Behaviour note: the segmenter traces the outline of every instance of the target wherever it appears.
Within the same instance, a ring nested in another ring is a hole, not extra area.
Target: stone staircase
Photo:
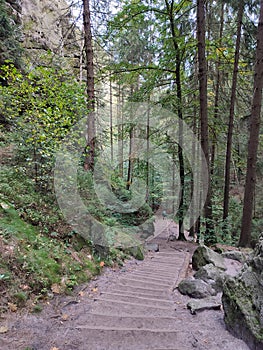
[[[101,291],[88,314],[83,314],[69,331],[81,333],[80,339],[87,338],[85,344],[63,344],[62,349],[67,350],[115,350],[119,349],[124,350],[172,350],[192,349],[193,339],[187,330],[183,335],[181,330],[177,331],[179,320],[176,313],[176,306],[172,297],[173,290],[184,276],[190,259],[190,254],[184,251],[175,251],[168,247],[156,253],[151,253],[149,257],[133,270],[122,274],[105,290]],[[166,240],[168,223],[165,229],[162,222],[160,226],[162,228],[152,241]]]

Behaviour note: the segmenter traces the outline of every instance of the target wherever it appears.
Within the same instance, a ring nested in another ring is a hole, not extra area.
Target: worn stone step
[[[116,287],[120,285],[127,286],[135,288],[142,288],[146,289],[163,291],[170,289],[168,288],[173,286],[170,283],[170,286],[166,284],[164,285],[160,283],[153,283],[133,280],[131,279],[126,279],[122,278],[116,283]]]
[[[152,259],[150,263],[149,263],[152,267],[153,269],[157,267],[155,266],[158,265],[163,269],[171,269],[177,265],[180,265],[180,261],[178,260],[172,263],[166,260],[167,261],[155,259]],[[146,265],[147,267],[147,264]]]
[[[159,275],[167,277],[172,276],[176,273],[178,272],[179,267],[174,267],[168,271],[165,269],[158,267],[160,268],[150,266],[150,265],[145,264],[143,268],[137,271],[139,271],[147,274],[148,273],[152,273],[156,274],[157,277]]]
[[[175,303],[171,300],[149,298],[149,296],[145,295],[144,297],[140,296],[122,293],[113,293],[103,292],[98,299],[99,300],[112,300],[115,298],[119,301],[129,302],[139,304],[150,305],[154,305],[158,304],[158,306],[163,307],[172,307]]]
[[[170,287],[172,283],[169,280],[168,282],[166,281],[161,280],[157,281],[151,281],[146,279],[148,278],[142,279],[144,278],[134,278],[132,276],[128,277],[123,277],[118,281],[125,284],[130,283],[133,285],[141,285],[141,284],[149,286],[160,286],[169,288]]]
[[[141,279],[148,281],[148,280],[150,281],[167,282],[167,280],[170,284],[172,280],[169,276],[169,278],[160,276],[156,276],[156,274],[153,274],[151,275],[143,273],[138,272],[130,275],[132,278]]]
[[[125,328],[140,329],[145,328],[154,330],[163,329],[172,330],[176,330],[178,323],[178,319],[175,317],[158,317],[136,316],[130,317],[132,316],[123,316],[108,314],[102,313],[104,314],[96,314],[94,313],[89,315],[88,319],[86,314],[80,315],[77,320],[76,325],[79,326],[86,326],[90,325],[98,327],[102,325],[109,328],[114,327],[120,326]]]
[[[124,316],[108,314],[103,313],[101,314],[97,313],[93,313],[89,315],[88,322],[85,318],[85,323],[80,323],[81,319],[78,319],[78,325],[87,325],[89,324],[95,326],[99,326],[103,324],[104,326],[116,328],[116,325],[120,325],[121,327],[132,328],[136,328],[140,329],[145,328],[155,330],[163,329],[172,330],[176,330],[178,326],[178,318],[174,317],[166,317],[168,316],[163,317],[139,316],[136,315],[132,316]]]
[[[114,300],[100,300],[93,304],[92,308],[91,313],[96,313],[117,314],[120,316],[134,316],[132,315],[140,316],[144,316],[167,317],[167,316],[171,317],[175,317],[175,307],[160,307],[157,305],[145,305],[136,303],[126,302]]]
[[[186,339],[183,343],[181,342],[182,334],[179,338],[179,332],[175,331],[137,330],[111,330],[100,328],[96,329],[83,326],[82,328],[68,330],[67,335],[69,336],[75,332],[82,333],[80,338],[85,337],[86,341],[83,345],[83,343],[76,344],[76,340],[72,345],[70,342],[64,343],[62,334],[60,340],[60,345],[63,350],[71,350],[75,349],[82,350],[148,350],[153,349],[153,344],[157,347],[167,347],[175,343],[181,350],[192,349],[191,344],[191,336],[185,332],[184,338]]]
[[[131,290],[131,288],[123,286],[125,288],[117,288],[119,289],[114,288],[114,292],[120,294],[128,294],[132,296],[135,296],[147,298],[148,297],[158,302],[159,299],[168,299],[171,295],[171,291],[172,290],[159,293],[158,291],[154,291],[134,289]]]
[[[135,275],[139,275],[140,276],[152,278],[160,280],[161,279],[165,279],[173,277],[176,273],[177,269],[176,269],[171,273],[167,274],[162,272],[162,273],[159,272],[155,270],[151,269],[147,267],[147,269],[145,266],[145,268],[132,273],[131,276]]]

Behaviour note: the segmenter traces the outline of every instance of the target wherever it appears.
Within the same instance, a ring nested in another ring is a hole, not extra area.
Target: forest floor
[[[76,288],[72,295],[58,295],[44,305],[41,313],[33,314],[22,310],[15,313],[10,312],[4,315],[0,324],[0,350],[6,350],[143,350],[188,350],[192,349],[207,350],[249,350],[245,343],[234,337],[226,330],[223,319],[223,310],[205,310],[192,315],[186,307],[189,297],[181,295],[176,288],[179,281],[187,275],[192,273],[190,261],[196,245],[190,242],[167,241],[168,226],[172,227],[170,221],[158,219],[156,223],[156,235],[152,242],[159,244],[159,252],[149,252],[143,261],[132,259],[126,261],[123,267],[115,268],[105,268],[102,274],[86,284]],[[228,268],[233,273],[238,268],[233,262],[228,262]]]

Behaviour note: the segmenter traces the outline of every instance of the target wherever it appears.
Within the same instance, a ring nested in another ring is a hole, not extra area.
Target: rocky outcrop
[[[192,314],[207,309],[218,309],[222,305],[221,298],[224,284],[227,277],[236,275],[241,268],[242,264],[236,260],[234,255],[231,255],[233,259],[225,258],[220,254],[217,253],[205,246],[199,246],[196,250],[193,255],[192,261],[194,269],[197,270],[192,277],[187,278],[179,283],[178,289],[181,293],[189,296],[194,299],[189,301],[188,306]]]
[[[20,8],[23,36],[23,46],[30,60],[34,65],[45,64],[46,57],[48,52],[52,53],[52,56],[56,55],[60,59],[65,58],[65,62],[72,67],[78,67],[79,65],[81,48],[81,43],[79,31],[74,21],[69,4],[64,0],[20,0]]]
[[[244,340],[249,345],[252,350],[259,350],[263,349],[263,234],[262,234],[253,254],[244,265],[239,275],[234,278],[228,278],[224,284],[222,301],[225,313],[225,322],[228,329],[238,337]]]

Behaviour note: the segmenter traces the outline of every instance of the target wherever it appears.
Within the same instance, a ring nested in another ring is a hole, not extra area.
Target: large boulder
[[[139,227],[139,228],[141,232],[140,236],[142,239],[146,239],[154,235],[154,224],[152,220],[147,220],[149,221],[146,221],[142,224]]]
[[[212,264],[210,263],[200,268],[194,275],[195,279],[200,279],[209,284],[218,292],[221,292],[223,287],[223,283],[225,278],[225,275],[223,271]]]
[[[192,258],[192,265],[194,270],[198,270],[202,267],[206,265],[211,263],[212,264],[218,268],[223,269],[221,270],[226,270],[226,265],[225,267],[224,259],[222,256],[211,249],[204,245],[200,245],[195,251]]]
[[[238,337],[244,340],[252,350],[258,350],[263,349],[263,235],[261,235],[259,242],[255,248],[254,253],[244,265],[239,275],[235,277],[228,278],[225,283],[223,289],[223,295],[222,300],[225,313],[225,322],[228,329]]]
[[[230,251],[226,251],[222,253],[222,257],[238,261],[242,263],[244,262],[246,258],[245,254],[244,254],[240,251],[232,250]]]
[[[181,294],[187,295],[193,298],[202,299],[200,298],[205,298],[209,296],[213,296],[217,294],[217,292],[213,289],[211,285],[199,279],[197,279],[187,278],[180,282],[178,286],[178,290],[179,290]]]

